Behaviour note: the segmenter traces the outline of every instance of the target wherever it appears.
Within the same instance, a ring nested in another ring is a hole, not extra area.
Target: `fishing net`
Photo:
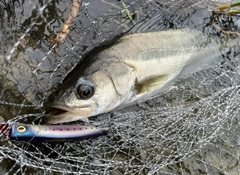
[[[217,6],[234,2],[226,0],[127,0],[121,1],[99,0],[83,0],[80,4],[75,0],[71,1],[63,0],[26,1],[16,0],[0,0],[0,114],[2,122],[12,123],[17,122],[29,124],[44,124],[43,118],[48,115],[43,105],[49,95],[60,86],[64,78],[79,65],[86,54],[96,47],[108,43],[125,34],[186,28],[198,30],[210,35],[218,36],[219,48],[222,54],[220,61],[202,69],[191,73],[177,80],[173,85],[153,99],[121,110],[89,118],[89,122],[76,121],[75,124],[93,125],[98,127],[109,128],[108,135],[88,140],[66,143],[37,143],[10,141],[2,136],[0,142],[0,174],[111,174],[115,175],[128,174],[229,174],[236,175],[240,173],[240,131],[239,127],[240,77],[240,45],[229,47],[223,46],[228,37],[238,40],[240,19],[237,15],[232,16],[216,11]],[[64,40],[56,43],[56,39],[74,8],[76,15],[69,25],[69,32]]]

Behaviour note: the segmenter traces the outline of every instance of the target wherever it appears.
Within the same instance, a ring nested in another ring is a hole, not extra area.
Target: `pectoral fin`
[[[146,78],[143,80],[139,82],[136,82],[136,87],[138,95],[145,95],[143,94],[149,93],[156,90],[157,89],[159,89],[169,81],[169,76],[165,74],[166,75],[153,76]]]

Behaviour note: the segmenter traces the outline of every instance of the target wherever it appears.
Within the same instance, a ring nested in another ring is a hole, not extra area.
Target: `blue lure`
[[[10,139],[12,140],[23,141],[45,142],[63,142],[76,141],[83,140],[107,134],[107,129],[100,129],[93,126],[89,126],[69,125],[32,125],[22,124],[16,123],[11,126],[8,124],[1,124],[0,127],[0,131]]]

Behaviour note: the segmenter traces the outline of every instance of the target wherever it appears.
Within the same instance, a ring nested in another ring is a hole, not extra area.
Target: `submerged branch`
[[[217,11],[218,10],[222,13],[227,14],[232,16],[240,13],[240,10],[230,10],[229,9],[233,7],[240,6],[240,2],[236,2],[238,3],[229,4],[220,6],[217,7]],[[230,11],[224,11],[227,10],[228,10]]]
[[[53,43],[59,43],[63,42],[69,33],[70,29],[69,31],[69,26],[70,26],[77,15],[79,11],[81,3],[81,0],[73,0],[73,3],[70,15],[69,16],[63,27],[63,29],[62,29],[57,37],[53,39]]]

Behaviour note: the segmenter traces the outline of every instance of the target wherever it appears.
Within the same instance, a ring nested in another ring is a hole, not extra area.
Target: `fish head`
[[[82,119],[111,111],[121,105],[121,104],[127,96],[127,95],[131,90],[133,83],[132,77],[133,75],[129,68],[124,65],[116,63],[109,63],[100,69],[89,74],[80,76],[72,85],[60,90],[57,94],[53,95],[50,105],[54,108],[60,109],[64,111],[63,113],[49,117],[49,123],[53,124],[74,121]]]

